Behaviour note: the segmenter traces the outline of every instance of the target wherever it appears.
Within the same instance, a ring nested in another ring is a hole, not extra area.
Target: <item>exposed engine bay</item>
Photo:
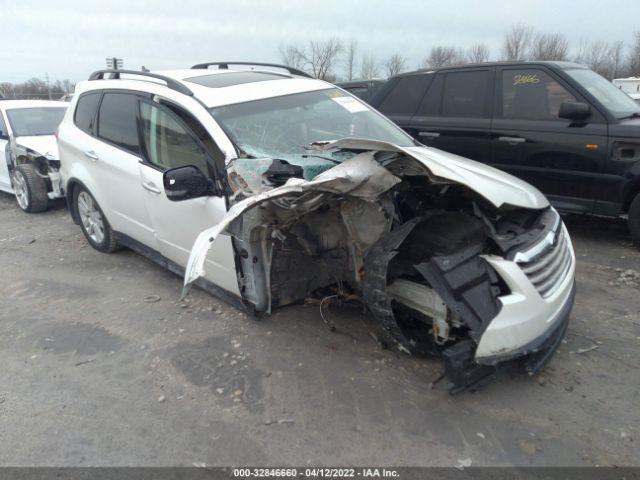
[[[484,330],[501,309],[499,297],[509,293],[509,287],[482,257],[489,254],[511,259],[522,246],[534,242],[547,227],[549,208],[533,209],[494,204],[467,186],[436,175],[404,151],[348,149],[351,157],[312,176],[301,166],[276,159],[238,159],[227,167],[230,209],[223,222],[202,233],[194,245],[185,278],[186,287],[204,273],[204,260],[208,247],[221,232],[233,237],[240,290],[245,306],[256,315],[268,314],[276,307],[300,302],[321,292],[333,291],[333,297],[345,295],[358,299],[380,324],[384,342],[406,353],[420,355],[443,355],[451,391],[461,391],[491,377],[495,371],[495,366],[475,364],[472,356]],[[319,155],[331,145],[317,145]]]

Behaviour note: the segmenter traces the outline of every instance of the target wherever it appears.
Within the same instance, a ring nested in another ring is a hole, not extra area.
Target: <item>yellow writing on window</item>
[[[537,74],[519,74],[513,76],[513,85],[515,86],[519,85],[532,84],[536,84],[540,82],[540,80]]]

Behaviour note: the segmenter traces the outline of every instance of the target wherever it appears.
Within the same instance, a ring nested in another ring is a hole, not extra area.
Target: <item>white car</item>
[[[358,299],[379,323],[385,339],[407,353],[444,356],[451,392],[478,385],[492,377],[499,363],[520,358],[530,374],[541,370],[565,334],[574,298],[575,259],[570,238],[558,214],[539,191],[514,177],[484,165],[418,144],[390,121],[358,99],[328,83],[302,76],[298,71],[259,66],[252,70],[230,70],[228,64],[203,64],[194,69],[153,73],[99,71],[80,84],[59,130],[59,146],[69,210],[91,245],[102,252],[114,252],[120,245],[134,249],[177,273],[185,273],[185,288],[195,282],[229,302],[260,316],[277,307],[317,297],[323,319],[330,303]]]
[[[60,165],[56,140],[54,135],[68,105],[64,102],[32,100],[0,100],[0,190],[14,194],[21,209],[30,213],[40,212],[47,208],[49,199],[64,197],[60,185],[59,167]]]

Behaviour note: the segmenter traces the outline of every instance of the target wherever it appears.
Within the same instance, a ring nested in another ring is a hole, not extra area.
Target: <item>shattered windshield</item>
[[[313,152],[308,146],[314,142],[330,141],[350,137],[382,141],[406,147],[415,145],[411,138],[387,119],[371,109],[364,103],[338,89],[324,90],[288,95],[210,109],[212,114],[239,148],[248,156],[259,158],[279,158],[298,164],[310,162],[324,162],[335,164],[345,159],[343,153]]]
[[[61,121],[66,111],[66,107],[50,107],[32,108],[17,108],[7,110],[7,114],[14,136],[53,135]]]

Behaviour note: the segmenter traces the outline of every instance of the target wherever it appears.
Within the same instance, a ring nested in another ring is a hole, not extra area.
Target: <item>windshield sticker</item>
[[[529,74],[525,75],[523,74],[513,75],[513,86],[522,85],[532,84],[536,84],[540,82],[540,80],[537,74]]]
[[[345,96],[341,97],[335,97],[331,99],[340,105],[344,108],[351,113],[355,113],[370,110],[366,106],[354,98]]]

